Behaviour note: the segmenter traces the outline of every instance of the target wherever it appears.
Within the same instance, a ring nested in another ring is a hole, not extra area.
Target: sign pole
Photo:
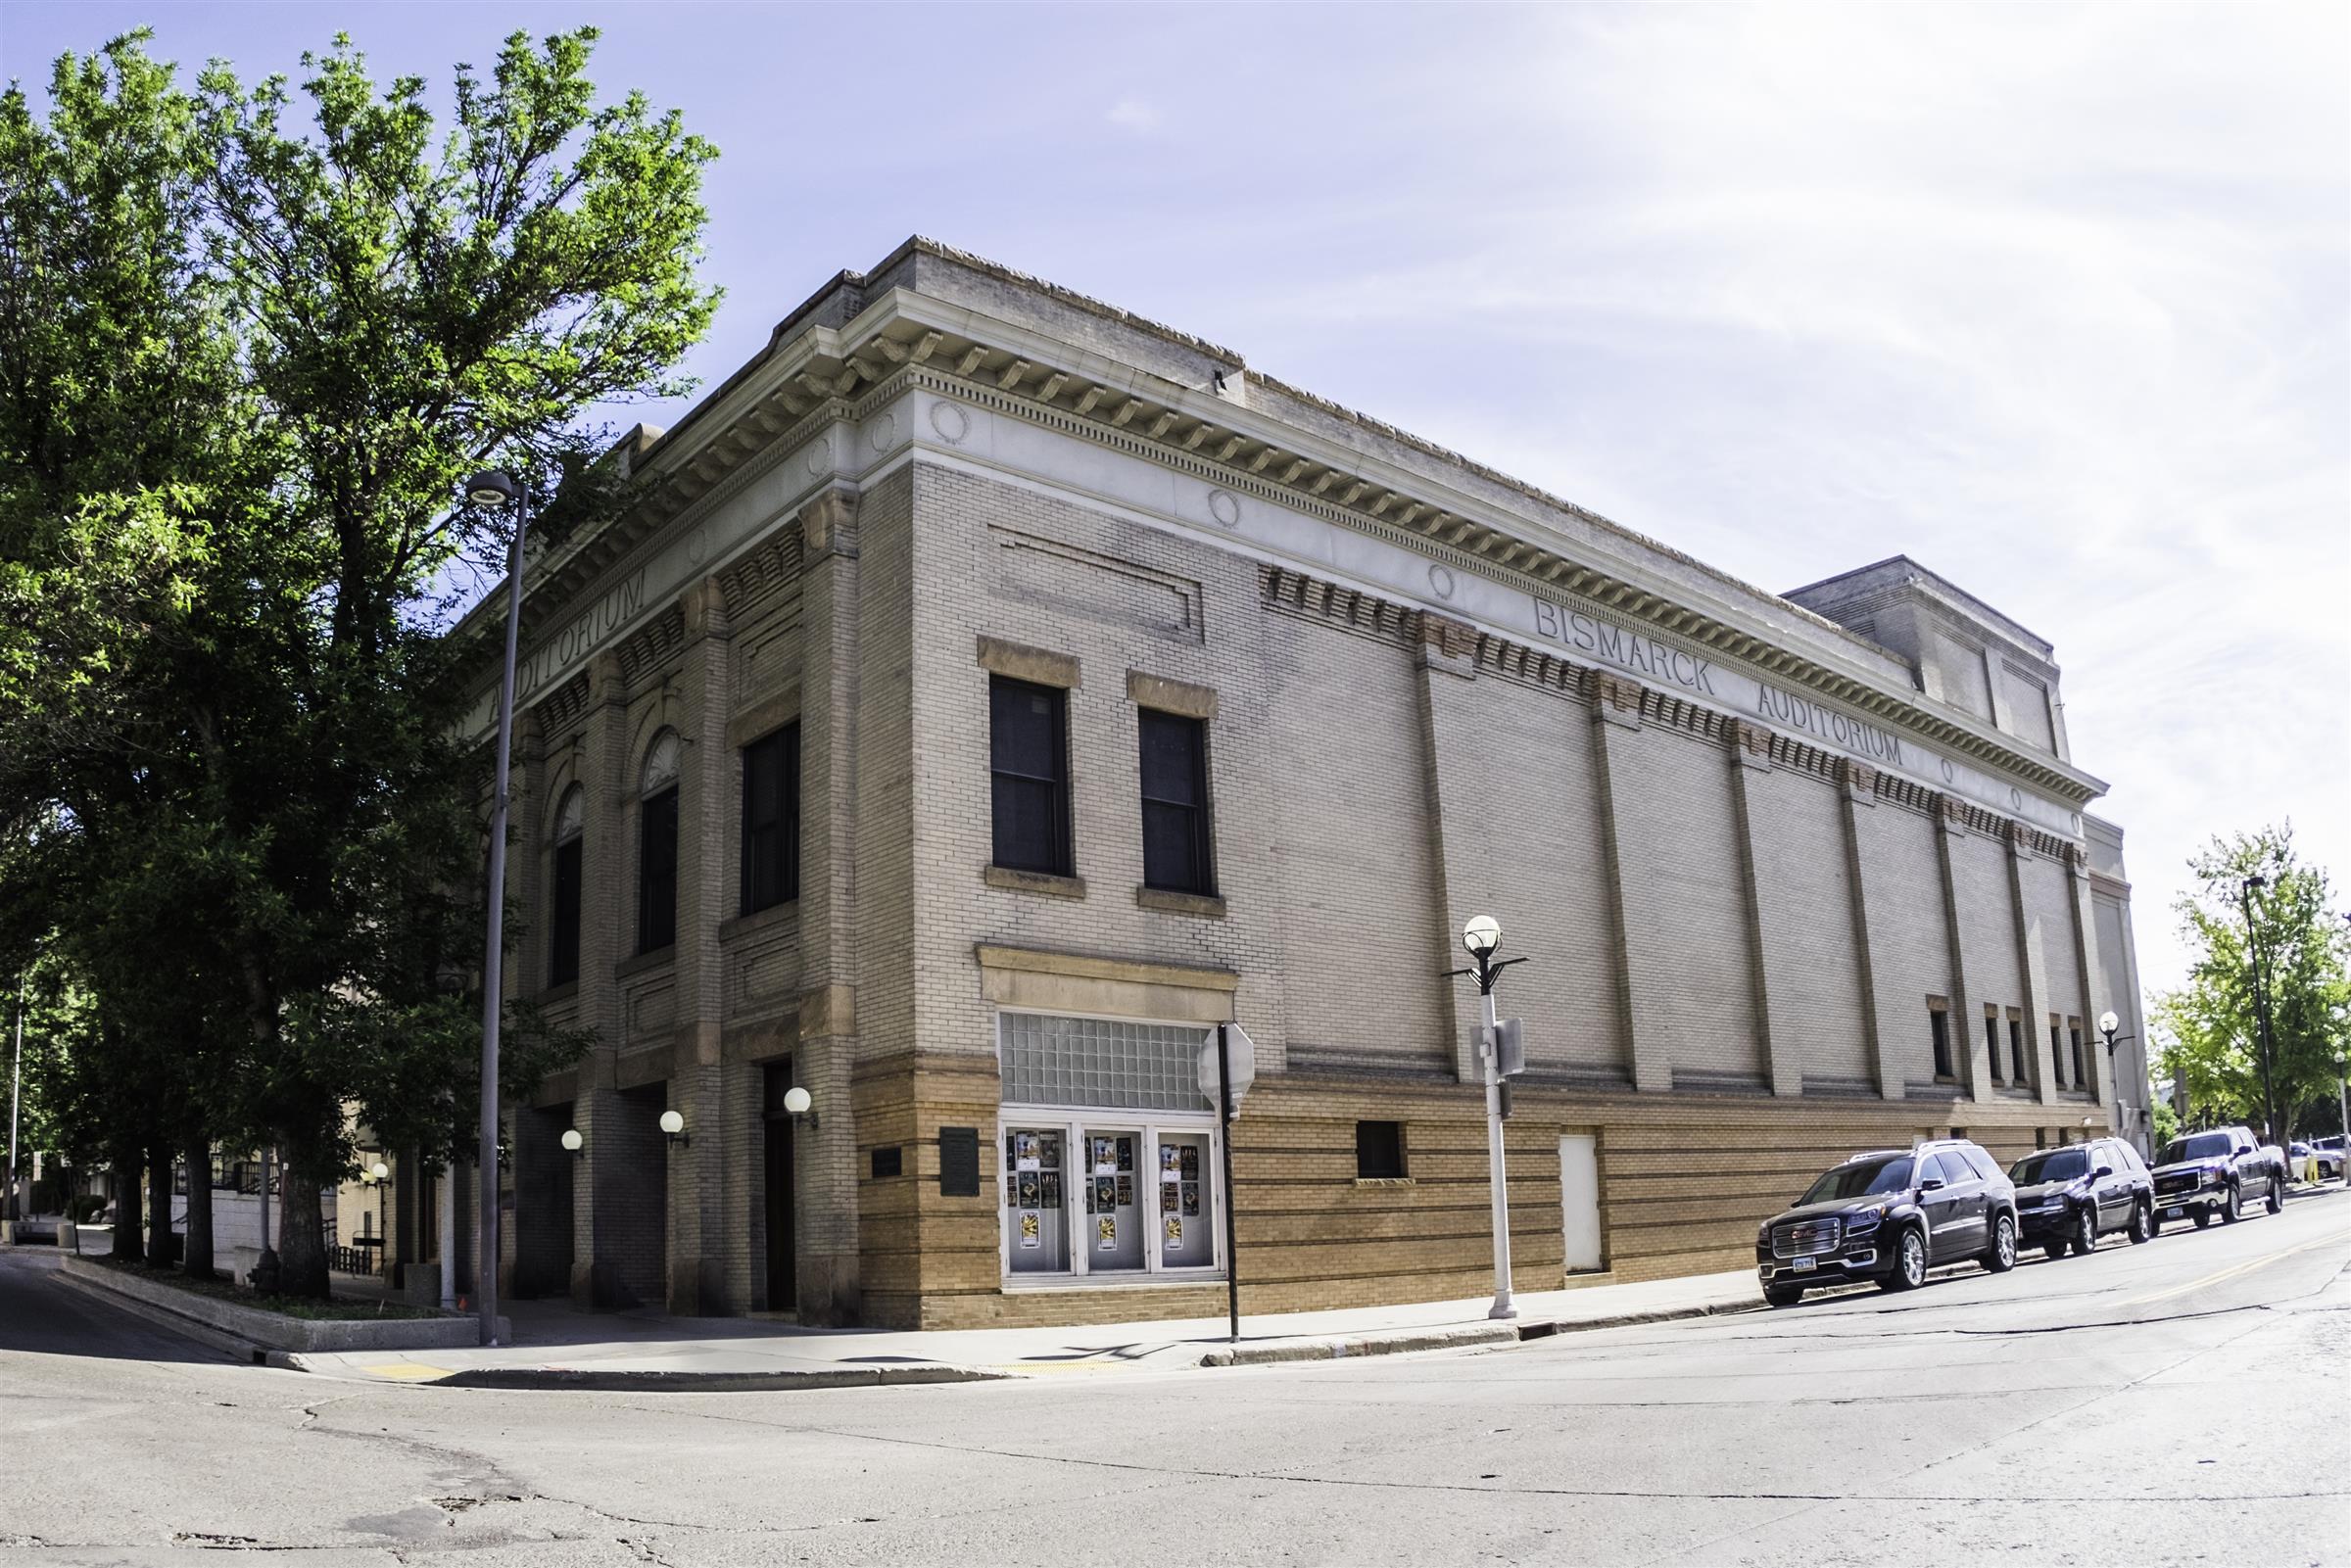
[[[1221,1164],[1224,1202],[1224,1221],[1228,1307],[1228,1344],[1238,1344],[1237,1252],[1231,1150],[1232,1099],[1227,1023],[1217,1024],[1217,1039],[1220,1088],[1219,1100]]]

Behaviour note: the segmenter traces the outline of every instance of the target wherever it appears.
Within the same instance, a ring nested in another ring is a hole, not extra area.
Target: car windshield
[[[2225,1158],[2231,1153],[2231,1140],[2226,1133],[2207,1133],[2175,1140],[2166,1146],[2158,1163],[2166,1164],[2189,1161]]]
[[[2038,1153],[2019,1161],[2010,1171],[2011,1182],[2020,1187],[2057,1181],[2077,1180],[2089,1173],[2085,1152],[2078,1148],[2066,1148]]]
[[[1799,1202],[1805,1205],[1905,1191],[1911,1183],[1913,1163],[1909,1156],[1887,1156],[1852,1161],[1826,1173],[1817,1180]]]

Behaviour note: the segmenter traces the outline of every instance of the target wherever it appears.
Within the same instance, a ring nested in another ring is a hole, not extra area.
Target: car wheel
[[[2155,1223],[2150,1206],[2143,1203],[2135,1203],[2127,1235],[2133,1244],[2142,1244],[2152,1239],[2155,1233]]]
[[[2017,1246],[2014,1220],[2009,1214],[2001,1213],[1995,1219],[1991,1246],[1983,1259],[1984,1266],[1991,1273],[2004,1273],[2013,1268],[2017,1260]]]
[[[2274,1176],[2269,1185],[2266,1203],[2267,1212],[2272,1214],[2281,1212],[2283,1205],[2283,1190],[2281,1181]]]
[[[2201,1229],[2209,1227],[2213,1219],[2213,1211],[2208,1207],[2197,1209],[2192,1219],[2196,1228]]]
[[[1926,1247],[1920,1231],[1914,1227],[1905,1227],[1897,1244],[1895,1269],[1881,1281],[1881,1289],[1892,1292],[1908,1291],[1924,1284],[1927,1268]]]
[[[1770,1307],[1790,1307],[1799,1304],[1803,1294],[1802,1287],[1796,1286],[1770,1285],[1764,1288],[1764,1298]]]
[[[2242,1215],[2240,1190],[2233,1183],[2226,1189],[2222,1211],[2222,1218],[2225,1223],[2235,1223]]]
[[[2077,1212],[2070,1239],[2073,1250],[2077,1256],[2086,1256],[2095,1250],[2097,1236],[2095,1208],[2086,1205]]]

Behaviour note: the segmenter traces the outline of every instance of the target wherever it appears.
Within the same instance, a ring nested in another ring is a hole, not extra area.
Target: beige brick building
[[[528,923],[509,981],[599,1043],[513,1114],[508,1290],[701,1312],[795,1312],[805,1321],[940,1326],[1216,1312],[1225,1266],[1215,1125],[1192,1064],[1207,1024],[1237,1020],[1260,1053],[1231,1151],[1244,1310],[1478,1294],[1491,1280],[1483,1109],[1458,931],[1476,913],[1504,926],[1503,1013],[1523,1018],[1529,1060],[1507,1129],[1517,1287],[1746,1266],[1755,1220],[1852,1150],[1961,1129],[2005,1156],[2116,1123],[2143,1140],[2144,1068],[2132,1042],[2109,1060],[2088,1022],[2109,1006],[2141,1033],[2119,832],[2082,814],[2104,785],[2072,763],[2049,643],[1902,556],[1777,596],[1468,460],[1248,370],[1239,355],[925,241],[910,241],[871,272],[835,277],[675,430],[635,432],[615,455],[644,491],[624,520],[532,557],[518,714],[512,892]]]

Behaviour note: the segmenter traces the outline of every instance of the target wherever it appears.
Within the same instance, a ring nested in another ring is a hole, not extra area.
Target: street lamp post
[[[523,554],[529,503],[528,488],[504,470],[488,469],[469,477],[464,487],[471,503],[490,510],[511,505],[516,516],[509,549],[507,607],[497,730],[493,810],[490,829],[477,1174],[480,1202],[480,1236],[476,1259],[476,1296],[479,1307],[480,1343],[497,1345],[497,1272],[500,1256],[499,1167],[499,1068],[502,992],[504,886],[512,722],[522,587]]]
[[[1494,960],[1502,929],[1491,916],[1477,916],[1465,924],[1462,940],[1474,965],[1474,970],[1449,972],[1452,975],[1474,974],[1480,992],[1482,1035],[1480,1044],[1487,1110],[1495,1286],[1495,1295],[1488,1317],[1507,1320],[1516,1317],[1511,1296],[1507,1180],[1503,1135],[1503,1079],[1499,1030],[1493,991],[1500,970],[1524,959]]]
[[[2266,993],[2266,983],[2259,939],[2253,917],[2252,892],[2267,885],[2267,879],[2256,873],[2240,881],[2240,899],[2245,919],[2252,976],[2267,1123],[2266,1134],[2268,1140],[2283,1149],[2283,1133],[2279,1125],[2272,1073],[2273,1038]]]
[[[2343,1135],[2342,1151],[2344,1158],[2340,1172],[2345,1185],[2351,1188],[2351,1058],[2339,1047],[2334,1059],[2338,1074],[2338,1125]]]
[[[2119,1076],[2116,1069],[2116,1052],[2120,1043],[2135,1036],[2117,1036],[2120,1020],[2115,1012],[2109,1009],[2100,1015],[2095,1023],[2102,1037],[2109,1060],[2109,1082],[2115,1085],[2118,1131],[2129,1133],[2127,1114],[2129,1107],[2121,1098]]]
[[[25,1004],[25,976],[21,971],[16,1012],[6,1189],[0,1196],[0,1219],[14,1220],[21,1217],[17,1201],[22,1057]]]

